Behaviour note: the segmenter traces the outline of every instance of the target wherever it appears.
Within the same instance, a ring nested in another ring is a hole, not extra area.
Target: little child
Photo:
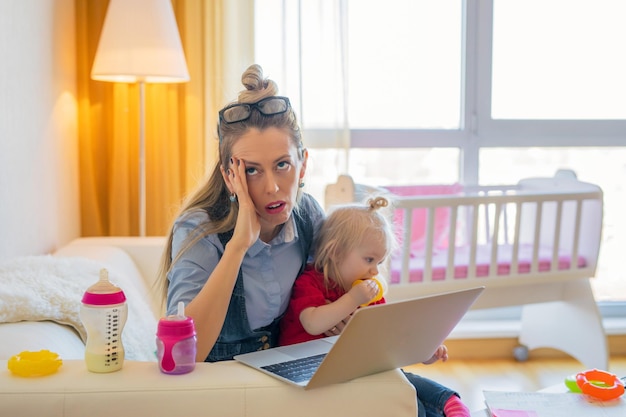
[[[382,196],[369,199],[366,205],[348,205],[335,208],[323,222],[315,240],[314,260],[297,279],[294,285],[289,306],[281,322],[279,344],[286,345],[339,334],[357,308],[363,305],[385,303],[384,297],[372,302],[379,297],[380,288],[374,277],[378,279],[379,267],[395,247],[395,236],[387,216],[382,212],[389,204],[387,199]],[[405,372],[407,378],[415,388],[418,396],[418,417],[470,417],[469,411],[457,393],[429,379]],[[447,347],[442,344],[425,364],[448,360]]]

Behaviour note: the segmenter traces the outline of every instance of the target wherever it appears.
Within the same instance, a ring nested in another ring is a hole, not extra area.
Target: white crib
[[[590,278],[595,275],[601,237],[603,206],[603,194],[599,186],[579,181],[572,171],[562,170],[552,178],[530,178],[509,186],[408,186],[376,188],[355,184],[349,176],[343,175],[326,188],[325,207],[363,200],[369,195],[383,193],[391,197],[395,208],[393,222],[399,234],[400,249],[391,257],[389,269],[390,283],[386,298],[391,301],[477,286],[486,286],[485,290],[472,308],[476,309],[519,305],[523,306],[520,345],[524,351],[541,347],[555,348],[567,353],[589,368],[608,369],[608,347],[600,315],[590,285]]]

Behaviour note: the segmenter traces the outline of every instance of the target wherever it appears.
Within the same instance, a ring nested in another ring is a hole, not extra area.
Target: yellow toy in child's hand
[[[374,302],[376,302],[382,299],[384,295],[384,288],[382,284],[378,279],[374,278],[368,278],[374,281],[377,285],[378,287],[378,291],[375,297],[360,306],[364,307]],[[352,287],[359,284],[360,283],[366,281],[361,279],[357,279],[352,283]]]
[[[60,359],[58,354],[47,350],[41,350],[37,352],[24,351],[10,358],[7,365],[8,369],[14,374],[25,377],[36,376],[43,376],[52,374],[56,372],[62,364],[62,360]]]

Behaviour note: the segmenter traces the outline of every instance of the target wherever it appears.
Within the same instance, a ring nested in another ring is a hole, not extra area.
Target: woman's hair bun
[[[246,88],[248,90],[259,90],[265,88],[267,85],[267,80],[263,80],[263,71],[261,66],[257,64],[252,64],[254,65],[249,66],[247,70],[242,74],[242,83]]]
[[[249,102],[250,99],[254,100],[276,95],[278,91],[278,87],[274,81],[264,77],[262,67],[257,64],[251,64],[242,75],[241,80],[246,89],[240,93],[239,102]]]

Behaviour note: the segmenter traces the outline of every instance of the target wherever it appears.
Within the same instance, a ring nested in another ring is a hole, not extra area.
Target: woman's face
[[[232,156],[243,161],[246,169],[246,180],[250,196],[255,206],[261,225],[261,237],[265,234],[273,235],[277,227],[285,223],[289,218],[295,205],[300,180],[304,175],[306,167],[306,151],[303,161],[298,160],[298,151],[286,130],[270,127],[261,131],[255,128],[251,129],[237,140],[232,147]]]

